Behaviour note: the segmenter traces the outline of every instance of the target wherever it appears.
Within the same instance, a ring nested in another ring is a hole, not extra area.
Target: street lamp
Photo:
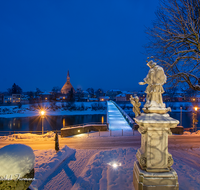
[[[41,114],[42,122],[42,136],[44,132],[43,122],[43,119],[45,115],[45,111],[43,110],[39,113]]]
[[[193,118],[192,116],[193,122],[193,133],[195,131],[198,120],[197,119],[197,114],[198,108],[196,105],[194,108],[195,112],[193,114]]]
[[[182,126],[182,107],[180,107],[180,126]]]

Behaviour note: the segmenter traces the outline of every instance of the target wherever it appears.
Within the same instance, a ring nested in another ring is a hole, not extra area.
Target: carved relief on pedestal
[[[145,127],[139,126],[138,130],[141,134],[145,134],[147,131],[147,127]]]
[[[141,151],[139,148],[136,154],[136,157],[139,162],[141,168],[144,169],[147,167],[147,159],[145,155],[146,154],[141,153]]]
[[[171,129],[169,128],[167,132],[169,134],[167,135],[172,135]]]
[[[147,160],[147,158],[145,157],[141,157],[140,160],[140,162],[139,162],[142,167],[142,168],[146,168]]]
[[[171,154],[168,154],[168,167],[171,167],[172,166],[174,162]]]

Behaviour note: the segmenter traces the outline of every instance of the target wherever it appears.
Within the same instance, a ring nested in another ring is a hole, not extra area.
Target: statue
[[[136,116],[141,115],[140,109],[141,103],[140,104],[138,96],[136,96],[133,98],[131,94],[130,101],[133,106],[133,112],[135,113],[135,117],[138,117]]]
[[[163,86],[166,82],[167,77],[166,76],[162,67],[161,67],[151,60],[147,64],[150,68],[150,69],[145,79],[144,78],[144,82],[139,82],[140,85],[143,85],[148,84],[148,85],[145,91],[146,95],[146,102],[143,109],[145,113],[165,113],[171,110],[169,109],[171,108],[165,108],[165,104],[164,104],[162,99],[162,95],[164,92]]]

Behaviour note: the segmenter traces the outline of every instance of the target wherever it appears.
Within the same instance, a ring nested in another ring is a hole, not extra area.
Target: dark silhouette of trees
[[[56,94],[56,93],[60,92],[61,88],[57,86],[56,86],[52,88],[52,92]]]
[[[71,89],[68,93],[68,101],[72,102],[75,101],[75,96],[73,88],[71,88]]]
[[[101,96],[104,96],[105,95],[104,91],[100,88],[96,91],[95,92],[97,98]]]
[[[76,96],[76,101],[80,101],[83,96],[83,92],[81,88],[77,88],[75,98]]]
[[[10,95],[15,94],[21,94],[22,92],[22,91],[21,87],[20,87],[14,83],[12,86],[12,88],[8,88],[8,92]]]
[[[156,13],[157,18],[152,27],[147,29],[147,33],[149,37],[149,42],[146,47],[148,54],[154,56],[155,60],[158,61],[161,66],[163,66],[168,78],[171,85],[174,86],[179,83],[188,84],[191,89],[196,90],[200,90],[200,49],[200,0],[162,0],[161,4]]]
[[[86,91],[88,92],[91,98],[95,97],[94,96],[94,89],[92,88],[88,88]]]
[[[41,95],[42,91],[38,88],[36,88],[35,96],[36,95],[37,96]]]

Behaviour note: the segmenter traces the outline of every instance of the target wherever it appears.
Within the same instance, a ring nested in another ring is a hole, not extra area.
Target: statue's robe
[[[162,97],[162,93],[164,93],[163,84],[166,83],[167,78],[164,72],[163,68],[157,65],[155,66],[149,70],[148,74],[144,80],[148,85],[145,91],[145,92],[147,95],[146,99],[146,103],[144,107],[155,107],[159,106],[163,107],[164,106],[163,104]]]

